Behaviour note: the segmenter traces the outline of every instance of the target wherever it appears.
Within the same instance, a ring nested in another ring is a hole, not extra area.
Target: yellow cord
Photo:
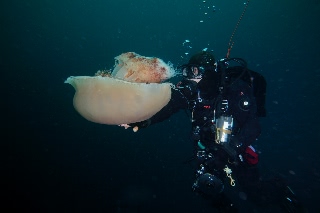
[[[234,43],[233,38],[236,32],[243,17],[247,9],[248,5],[250,1],[251,0],[247,0],[247,2],[246,3],[243,11],[234,29],[234,31],[233,31],[229,41],[227,55],[226,53],[226,58],[229,58],[231,49],[233,48]]]
[[[226,164],[226,167],[224,169],[225,172],[227,177],[230,179],[230,184],[231,186],[235,186],[235,181],[232,177],[231,175],[232,171]]]

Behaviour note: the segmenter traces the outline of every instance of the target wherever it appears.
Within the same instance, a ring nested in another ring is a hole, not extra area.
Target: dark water
[[[188,140],[189,124],[184,112],[172,116],[169,120],[136,133],[113,126],[101,125],[89,122],[77,114],[72,105],[73,88],[63,82],[69,76],[92,75],[99,69],[112,68],[115,56],[128,51],[133,51],[142,55],[159,57],[176,65],[186,62],[185,52],[194,53],[204,48],[214,51],[217,59],[225,56],[231,35],[244,7],[244,1],[234,0],[183,1],[173,0],[104,0],[23,1],[13,0],[1,2],[1,70],[4,89],[2,93],[2,156],[1,177],[2,208],[7,207],[12,210],[45,212],[213,212],[206,202],[194,195],[191,189],[194,175],[192,166],[181,163],[192,155],[192,146]],[[267,104],[268,116],[262,120],[263,132],[257,144],[260,154],[262,171],[284,176],[311,212],[319,212],[320,167],[319,152],[320,133],[318,100],[320,73],[319,60],[320,56],[319,29],[320,0],[293,1],[260,0],[251,1],[234,37],[234,46],[231,52],[231,57],[241,57],[247,60],[250,68],[263,74],[268,82]],[[243,212],[248,212],[252,205],[236,197]],[[187,38],[192,48],[182,45]]]

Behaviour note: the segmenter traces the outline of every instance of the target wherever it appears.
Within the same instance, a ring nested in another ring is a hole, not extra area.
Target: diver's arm
[[[188,107],[188,101],[187,99],[179,89],[172,89],[171,98],[167,105],[165,106],[158,112],[150,118],[144,121],[128,124],[129,126],[134,127],[141,128],[145,128],[152,124],[158,123],[163,121],[170,117],[172,115],[177,112],[181,109],[187,109]]]
[[[160,111],[150,118],[150,124],[153,124],[161,122],[165,120],[175,113],[179,111],[181,109],[187,109],[188,107],[188,101],[181,92],[180,90],[176,89],[172,89],[172,95],[170,100],[168,104],[160,110]]]

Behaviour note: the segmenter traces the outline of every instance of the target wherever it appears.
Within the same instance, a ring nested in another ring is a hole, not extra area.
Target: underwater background
[[[72,104],[74,89],[63,82],[70,76],[93,75],[99,69],[112,69],[115,57],[125,52],[131,51],[146,56],[158,57],[177,66],[187,62],[190,55],[208,47],[218,59],[226,56],[229,40],[244,9],[246,1],[242,0],[88,0],[13,0],[1,2],[1,54],[0,63],[4,89],[1,103],[3,107],[2,125],[1,208],[12,211],[54,212],[215,212],[207,202],[193,193],[191,187],[194,181],[194,166],[183,162],[192,157],[193,146],[189,139],[190,121],[183,110],[163,122],[135,132],[118,127],[98,124],[87,121],[76,112]],[[320,212],[319,202],[320,178],[320,127],[319,92],[320,68],[319,64],[320,52],[320,0],[251,0],[233,37],[234,45],[229,56],[244,58],[248,63],[249,68],[264,75],[267,81],[267,117],[261,119],[263,133],[255,145],[260,154],[260,168],[265,175],[274,174],[283,176],[310,212]],[[241,208],[240,212],[276,212],[266,209],[260,210],[243,197],[240,191],[231,191],[230,195]]]

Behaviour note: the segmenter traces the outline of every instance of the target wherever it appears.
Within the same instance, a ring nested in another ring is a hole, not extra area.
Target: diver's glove
[[[142,121],[128,124],[124,124],[118,125],[124,127],[126,129],[132,127],[133,131],[136,132],[141,128],[145,128],[149,126],[151,124],[151,120],[149,119]]]

